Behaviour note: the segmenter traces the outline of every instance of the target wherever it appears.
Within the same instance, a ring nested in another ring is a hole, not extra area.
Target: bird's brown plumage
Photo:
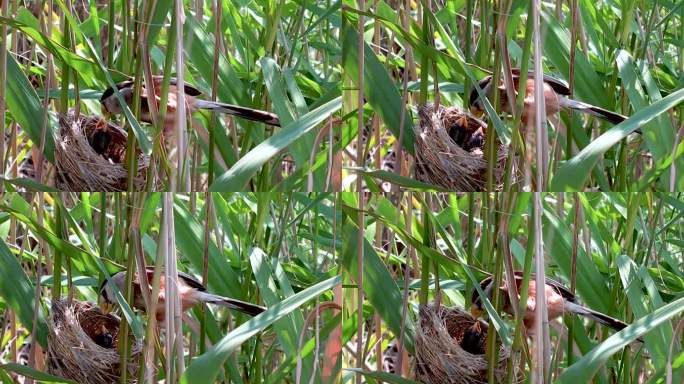
[[[250,120],[257,121],[276,126],[280,125],[278,116],[270,112],[245,107],[222,103],[198,99],[202,92],[188,83],[182,82],[183,86],[188,113],[193,113],[200,109],[209,109],[233,115]],[[123,110],[115,93],[116,88],[125,102],[129,107],[133,105],[134,91],[134,80],[126,80],[106,89],[102,94],[100,101],[105,111],[114,114],[121,114]],[[152,80],[152,92],[143,84],[140,91],[140,119],[145,122],[153,123],[152,113],[150,111],[150,105],[156,105],[158,117],[160,107],[163,82],[163,76],[154,76]],[[169,135],[176,125],[178,103],[177,98],[177,88],[180,83],[177,79],[171,77],[167,99],[167,108],[163,123],[164,132]],[[154,104],[149,102],[154,99]]]
[[[181,299],[181,307],[182,311],[186,311],[198,303],[211,303],[220,305],[246,313],[254,316],[266,310],[266,308],[258,305],[230,298],[217,295],[207,292],[206,287],[192,276],[186,273],[178,272],[178,276],[179,280],[177,285],[178,293]],[[115,284],[122,293],[125,286],[126,272],[122,271],[113,275],[110,280],[105,280],[100,287],[100,294],[103,300],[107,303],[114,303],[115,301],[113,289],[108,282]],[[138,274],[136,273],[133,280],[133,302],[130,304],[139,309],[146,310],[146,305],[144,299],[140,280]],[[156,307],[156,316],[158,320],[162,320],[165,314],[166,280],[163,273],[160,277],[160,282],[158,298],[158,303]],[[151,285],[154,275],[154,268],[146,268],[147,282]],[[147,287],[151,291],[152,287]]]
[[[546,117],[556,114],[562,107],[575,109],[598,117],[614,124],[624,121],[627,117],[603,108],[574,100],[568,97],[571,93],[567,84],[564,81],[544,74],[543,79]],[[522,113],[523,128],[533,122],[536,109],[534,72],[528,72],[525,88],[524,102]],[[478,84],[488,98],[492,100],[494,89],[498,90],[499,94],[500,110],[511,114],[513,109],[509,104],[505,88],[501,82],[496,88],[492,82],[493,76],[489,75],[480,80]],[[484,105],[476,89],[472,89],[469,97],[472,113],[480,114],[484,112]],[[520,69],[512,69],[515,96],[519,88]]]
[[[567,313],[573,313],[593,319],[609,327],[619,331],[628,326],[628,324],[624,322],[579,304],[574,294],[567,289],[564,285],[557,281],[546,277],[544,288],[547,305],[548,319],[552,320],[561,316]],[[536,283],[533,273],[529,280],[528,291],[528,298],[526,304],[525,312],[523,315],[523,322],[528,331],[534,330],[536,304],[535,300],[536,288]],[[498,288],[502,290],[501,295],[503,305],[502,307],[505,312],[512,314],[514,313],[507,289],[505,284]],[[483,304],[480,296],[476,289],[473,289],[471,293],[472,311],[477,312],[483,311]],[[480,289],[491,299],[493,281],[493,277],[489,276],[480,282]],[[523,275],[521,271],[516,271],[514,280],[516,284],[516,289],[519,295],[521,291],[523,279]]]

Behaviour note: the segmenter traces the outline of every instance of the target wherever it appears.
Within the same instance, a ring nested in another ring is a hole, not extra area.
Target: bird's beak
[[[114,307],[114,305],[103,300],[99,303],[99,305],[101,310],[106,314],[108,314],[113,311]]]
[[[483,311],[479,309],[477,305],[473,304],[472,304],[470,308],[470,312],[471,314],[474,318],[478,318],[482,317],[483,313]]]
[[[470,109],[470,113],[474,116],[478,118],[482,118],[484,115],[484,110],[482,110],[473,106],[471,106]]]

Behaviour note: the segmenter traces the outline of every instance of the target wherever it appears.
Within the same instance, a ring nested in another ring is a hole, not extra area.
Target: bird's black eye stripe
[[[476,289],[474,289],[472,290],[471,299],[471,303],[477,305],[480,300],[480,298],[478,293]]]
[[[102,101],[110,97],[114,94],[114,91],[112,87],[108,87],[103,93],[100,99]]]
[[[482,301],[478,292],[476,288],[472,289],[471,299],[471,303],[477,305],[478,307],[482,307]],[[482,291],[486,294],[488,294],[486,291],[487,286],[492,283],[491,282],[491,277],[480,282],[480,287]]]
[[[479,94],[477,93],[477,89],[473,88],[471,91],[470,95],[469,100],[470,105],[473,106],[480,108],[481,101],[479,99]],[[478,82],[479,87],[481,88],[483,92],[485,92],[485,88],[491,80],[491,76],[487,76]]]
[[[108,296],[107,291],[108,290],[104,289],[106,284],[108,283],[108,279],[104,279],[100,286],[99,290],[98,292],[102,295],[103,299],[107,302],[111,302],[110,298]]]
[[[100,99],[102,101],[110,97],[114,94],[114,88],[112,87],[108,87],[103,93]],[[123,81],[125,82],[118,83],[117,82],[116,87],[119,91],[120,90],[129,86],[134,83],[131,81]]]

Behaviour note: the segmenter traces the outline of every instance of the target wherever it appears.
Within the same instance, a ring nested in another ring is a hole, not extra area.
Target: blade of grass
[[[588,353],[581,358],[574,364],[566,369],[558,378],[559,384],[567,384],[585,382],[591,382],[593,377],[601,366],[605,365],[612,356],[634,341],[640,336],[664,323],[684,311],[684,298],[680,298],[660,308],[649,314],[642,317],[621,331],[616,333],[594,348]]]
[[[4,240],[0,239],[0,295],[18,316],[22,324],[26,327],[30,329],[33,323],[34,315],[34,289],[20,264],[7,246]],[[46,320],[43,314],[39,313],[37,319],[38,329],[36,333],[39,344],[44,347],[47,345],[47,325]]]
[[[57,376],[51,375],[28,366],[21,364],[12,363],[0,365],[0,369],[13,372],[19,375],[39,380],[40,382],[51,383],[59,383],[78,384],[74,381],[70,380]]]
[[[561,166],[557,171],[552,180],[550,189],[554,191],[577,191],[582,189],[590,173],[603,154],[628,135],[665,112],[676,106],[684,100],[684,89],[681,89],[637,112],[626,120],[610,129],[593,141],[570,160]]]
[[[196,383],[201,384],[209,384],[214,383],[225,361],[240,345],[259,332],[303,305],[308,301],[342,283],[340,276],[335,276],[309,287],[271,307],[266,311],[244,323],[227,334],[210,350],[192,361],[180,380],[182,384]]]
[[[402,105],[399,91],[380,61],[368,45],[364,43],[364,94],[366,99],[394,136],[398,138],[400,133],[400,117],[403,113],[409,116]],[[358,69],[359,53],[357,45],[358,33],[351,27],[347,26],[342,29],[343,59],[344,68],[347,76],[355,82],[359,79]],[[404,134],[403,149],[413,154],[414,148],[415,134],[412,127],[411,119],[406,119],[404,126]]]
[[[267,139],[255,147],[237,162],[225,173],[216,179],[213,184],[209,187],[209,191],[231,191],[242,190],[252,176],[265,164],[273,157],[293,143],[327,119],[334,113],[341,108],[341,104],[342,99],[338,97],[303,116],[297,120],[285,126],[277,133]]]
[[[43,107],[36,92],[32,86],[28,79],[12,56],[7,55],[7,78],[12,80],[6,82],[6,99],[7,107],[12,116],[19,124],[26,131],[36,147],[40,147],[41,137],[41,128],[43,125]],[[47,160],[54,163],[54,158],[55,144],[53,135],[56,124],[56,119],[50,114],[46,133],[43,154]]]

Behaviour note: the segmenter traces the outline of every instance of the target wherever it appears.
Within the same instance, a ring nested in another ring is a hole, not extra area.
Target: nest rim
[[[110,191],[114,192],[127,190],[128,172],[125,166],[125,159],[127,136],[127,132],[114,123],[96,115],[82,115],[76,116],[72,110],[68,113],[59,115],[59,129],[55,136],[55,156],[56,176],[55,185],[59,190],[68,191]],[[139,191],[145,189],[145,181],[150,161],[150,157],[137,151],[138,165],[136,175],[134,179],[134,189]],[[101,154],[96,151],[91,143],[94,132],[102,132],[108,135],[108,144],[105,151]]]
[[[473,317],[467,312],[457,307],[436,306],[435,304],[420,305],[418,326],[416,332],[415,353],[414,360],[416,380],[425,384],[451,384],[486,383],[488,363],[485,354],[474,354],[463,349],[453,330],[455,325],[469,327],[480,320]],[[499,345],[495,375],[498,381],[503,380],[506,375],[507,363],[511,353],[509,348],[503,345]],[[514,363],[516,378],[519,374],[518,365]]]
[[[74,300],[70,303],[65,299],[52,302],[48,328],[47,367],[50,374],[77,381],[86,384],[100,384],[118,382],[120,374],[119,369],[120,358],[118,347],[120,318],[113,314],[106,314],[96,305],[90,303]],[[131,377],[135,377],[139,367],[139,360],[142,353],[142,341],[136,340],[131,349],[131,356],[128,366]],[[112,332],[112,345],[108,348],[97,343],[94,336],[101,325],[105,325],[106,329]]]
[[[436,111],[433,104],[429,103],[419,108],[419,124],[414,127],[416,133],[415,146],[415,175],[418,180],[449,190],[467,192],[484,191],[486,187],[487,160],[484,153],[480,150],[467,151],[456,143],[449,135],[446,126],[449,122],[462,117],[483,124],[480,120],[468,114],[457,107],[445,107],[441,104]],[[494,169],[495,190],[502,190],[506,160],[509,154],[509,146],[499,143],[497,151],[497,163]]]

